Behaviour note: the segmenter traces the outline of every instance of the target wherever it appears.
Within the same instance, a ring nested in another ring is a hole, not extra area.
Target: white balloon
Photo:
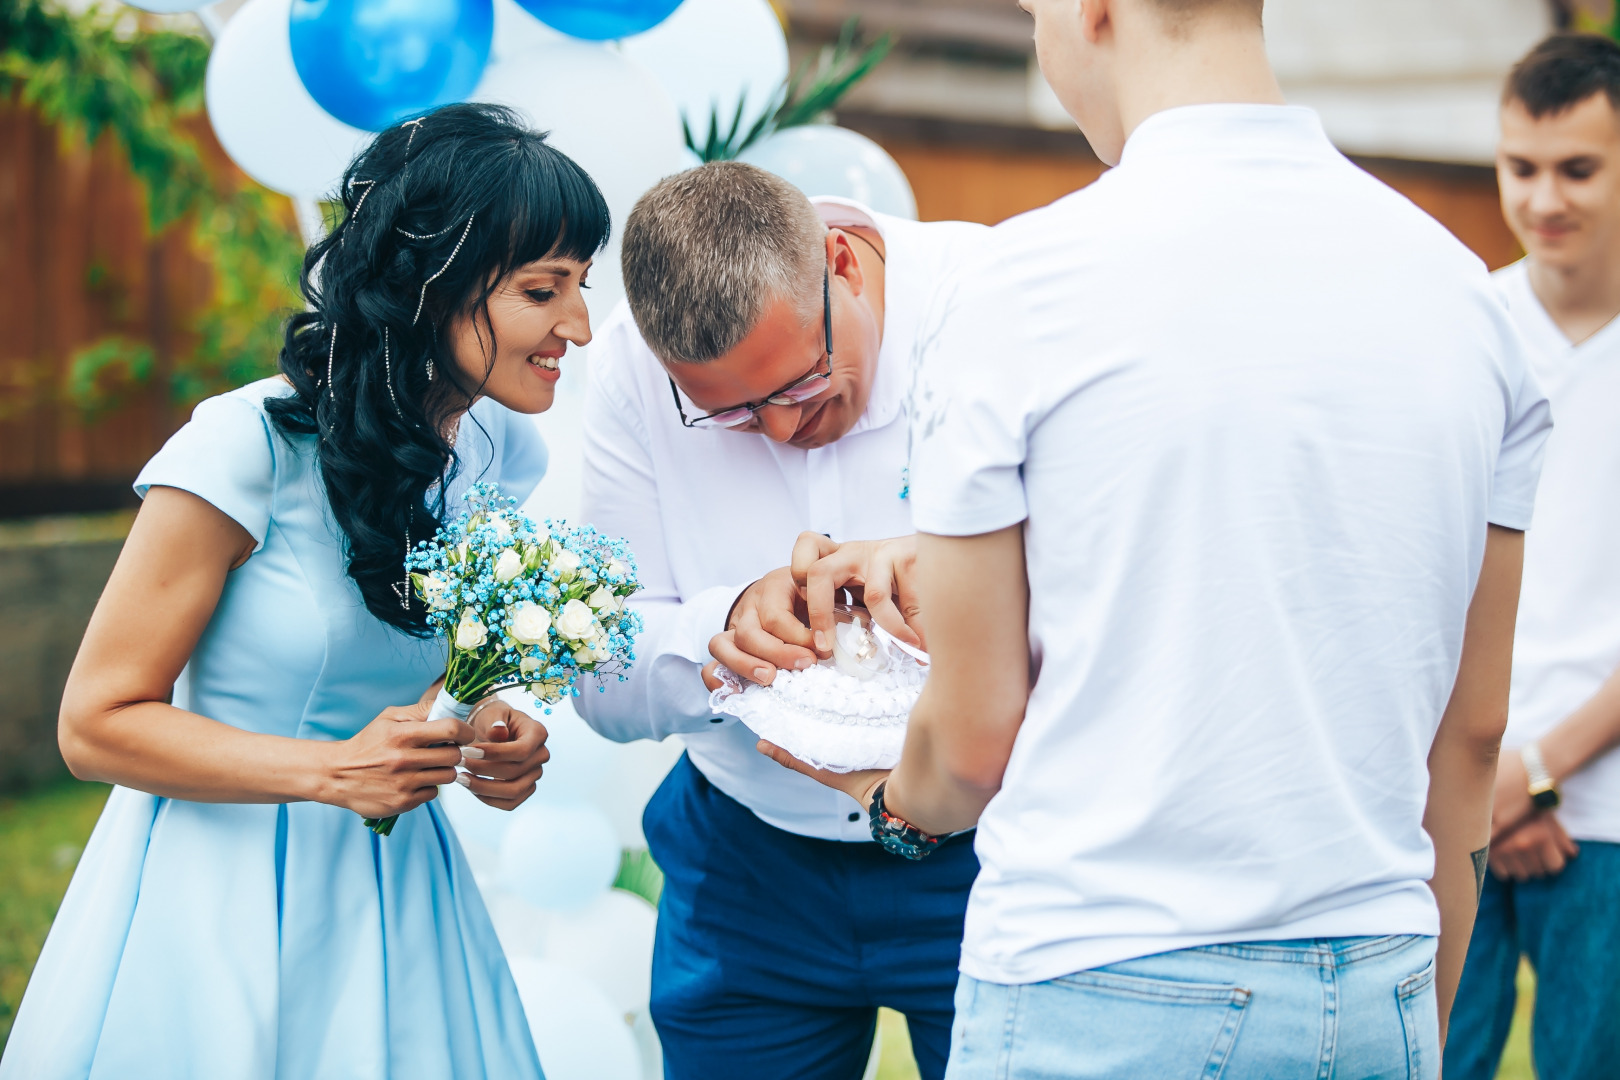
[[[589,800],[607,815],[623,845],[630,848],[647,847],[642,827],[642,817],[648,801],[684,751],[684,744],[679,736],[672,736],[661,742],[642,740],[617,746],[607,774],[598,784]]]
[[[628,1020],[596,986],[571,969],[532,958],[518,957],[508,961],[547,1080],[640,1080],[643,1073],[639,1054]]]
[[[637,198],[661,178],[682,169],[684,144],[675,104],[650,73],[612,48],[568,39],[532,47],[490,63],[472,99],[508,105],[518,110],[539,130],[550,132],[550,143],[571,157],[591,175],[602,191],[613,217],[613,236],[608,248],[598,255],[591,273],[591,288],[586,297],[593,325],[602,322],[622,295],[617,244],[625,221]]]
[[[896,161],[873,140],[850,130],[830,125],[815,124],[785,129],[775,133],[746,150],[739,158],[789,180],[808,196],[842,196],[857,201],[885,214],[916,220],[916,201],[908,180]]]
[[[699,142],[706,137],[712,112],[718,114],[723,132],[730,126],[740,99],[744,101],[744,130],[770,106],[789,74],[788,51],[781,23],[767,0],[685,0],[668,19],[646,32],[623,40],[622,51],[651,71],[671,95]]]
[[[645,1010],[649,1005],[652,959],[658,911],[643,898],[620,889],[610,889],[578,911],[553,913],[545,924],[541,955],[545,960],[577,970],[601,988],[621,1013],[630,1014]]]
[[[551,706],[549,715],[525,691],[519,690],[506,695],[511,704],[534,715],[547,729],[546,745],[551,754],[531,800],[539,803],[574,804],[588,801],[608,773],[619,746],[595,732],[577,713],[569,697]],[[581,693],[597,693],[595,680],[587,676],[582,678]]]
[[[306,197],[324,196],[334,192],[348,163],[369,141],[371,134],[340,122],[320,108],[305,89],[294,67],[289,40],[290,0],[250,0],[228,20],[212,51],[207,68],[205,91],[208,115],[219,141],[232,160],[257,182],[284,194]]]
[[[517,811],[501,842],[499,886],[532,905],[550,909],[578,909],[602,894],[616,877],[621,857],[620,845],[609,821],[601,811],[592,806],[537,804],[532,801]]]
[[[534,906],[508,893],[495,888],[484,891],[484,902],[503,952],[509,958],[518,956],[539,957],[544,953],[550,921],[554,914]]]
[[[490,61],[492,63],[535,47],[551,45],[569,38],[541,22],[513,0],[493,0],[494,24]]]
[[[192,11],[211,3],[215,0],[129,0],[129,5],[138,9],[159,14],[174,14]]]
[[[498,853],[502,839],[513,817],[514,811],[501,810],[479,801],[470,791],[459,784],[447,784],[439,788],[438,802],[466,851],[475,871],[484,870],[480,860],[487,853],[491,858]]]

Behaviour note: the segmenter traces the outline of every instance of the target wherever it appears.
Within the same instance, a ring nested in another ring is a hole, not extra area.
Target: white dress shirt
[[[1557,427],[1550,438],[1537,497],[1536,524],[1526,535],[1524,572],[1515,638],[1508,727],[1503,744],[1514,749],[1543,736],[1585,702],[1620,668],[1620,419],[1620,318],[1575,346],[1550,318],[1531,287],[1526,261],[1500,270],[1494,277],[1529,348],[1534,369],[1551,402]],[[1620,842],[1620,749],[1611,749],[1563,781],[1559,821],[1576,840]]]
[[[738,594],[765,574],[788,563],[797,535],[809,529],[842,540],[886,538],[912,532],[910,503],[900,497],[909,448],[904,402],[910,387],[915,332],[937,280],[969,239],[987,232],[984,226],[953,222],[919,223],[882,215],[845,199],[812,199],[828,226],[867,226],[881,234],[885,246],[884,325],[871,396],[864,414],[841,440],[810,451],[775,442],[760,434],[683,427],[665,369],[645,345],[625,304],[602,326],[593,345],[586,404],[582,519],[609,535],[625,537],[636,558],[644,589],[631,603],[647,623],[629,680],[575,698],[577,709],[598,732],[620,742],[682,733],[692,762],[715,786],[775,827],[810,837],[869,842],[869,826],[854,800],[777,765],[757,752],[755,735],[733,718],[713,715],[699,674]]]
[[[984,981],[1026,984],[1149,954],[1224,942],[1437,933],[1433,847],[1423,827],[1430,747],[1457,675],[1466,616],[1491,522],[1517,530],[1529,526],[1548,411],[1516,332],[1482,264],[1439,224],[1339,155],[1309,109],[1208,104],[1153,114],[1128,139],[1120,165],[1087,189],[998,227],[962,274],[964,301],[941,288],[939,329],[926,320],[914,415],[913,501],[919,531],[975,536],[1024,522],[1036,679],[1000,790],[980,817],[975,846],[982,863],[966,916],[962,970]]]

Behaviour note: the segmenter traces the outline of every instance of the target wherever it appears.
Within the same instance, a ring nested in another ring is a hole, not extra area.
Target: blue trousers
[[[962,976],[949,1080],[1421,1080],[1437,1077],[1440,1063],[1434,972],[1435,938],[1395,936],[1217,945],[1156,954],[1029,985],[997,985]]]
[[[666,1079],[679,1080],[858,1080],[869,1057],[879,1005],[907,1015],[916,1058],[924,1080],[941,1080],[948,1055],[967,894],[979,868],[969,835],[950,840],[926,860],[911,863],[872,844],[818,840],[776,829],[718,790],[683,756],[650,801],[643,819],[651,853],[665,875],[653,962],[651,1011],[663,1048]]]
[[[1609,1080],[1620,1077],[1620,844],[1581,840],[1579,853],[1558,876],[1521,882],[1501,881],[1488,875],[1450,1023],[1444,1061],[1445,1080],[1490,1080],[1495,1076],[1517,1002],[1515,979],[1522,953],[1538,976],[1531,1037],[1534,1068],[1540,1080]]]

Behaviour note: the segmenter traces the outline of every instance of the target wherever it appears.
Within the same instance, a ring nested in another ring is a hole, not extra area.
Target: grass
[[[5,869],[0,891],[0,1051],[2,1051],[31,971],[83,847],[110,790],[104,785],[65,781],[23,796],[0,797],[0,866]],[[1518,1007],[1497,1080],[1535,1080],[1529,1059],[1529,1022],[1534,990],[1534,978],[1527,965],[1520,968]],[[905,1017],[886,1009],[880,1012],[879,1035],[884,1047],[877,1080],[917,1080]],[[663,877],[645,852],[627,852],[616,884],[656,902]]]

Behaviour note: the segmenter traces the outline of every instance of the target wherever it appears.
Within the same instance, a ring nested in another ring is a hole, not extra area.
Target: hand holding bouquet
[[[625,600],[639,588],[634,562],[623,541],[606,538],[587,525],[576,529],[548,521],[544,529],[517,511],[515,499],[501,496],[496,485],[479,482],[467,494],[468,509],[409,554],[406,564],[413,592],[427,606],[429,625],[449,644],[445,680],[427,719],[466,718],[475,703],[502,689],[525,684],[534,697],[550,706],[566,694],[579,695],[579,674],[625,676],[635,658],[634,640],[642,627],[640,616],[626,609]],[[386,836],[397,817],[365,820],[373,830]]]

